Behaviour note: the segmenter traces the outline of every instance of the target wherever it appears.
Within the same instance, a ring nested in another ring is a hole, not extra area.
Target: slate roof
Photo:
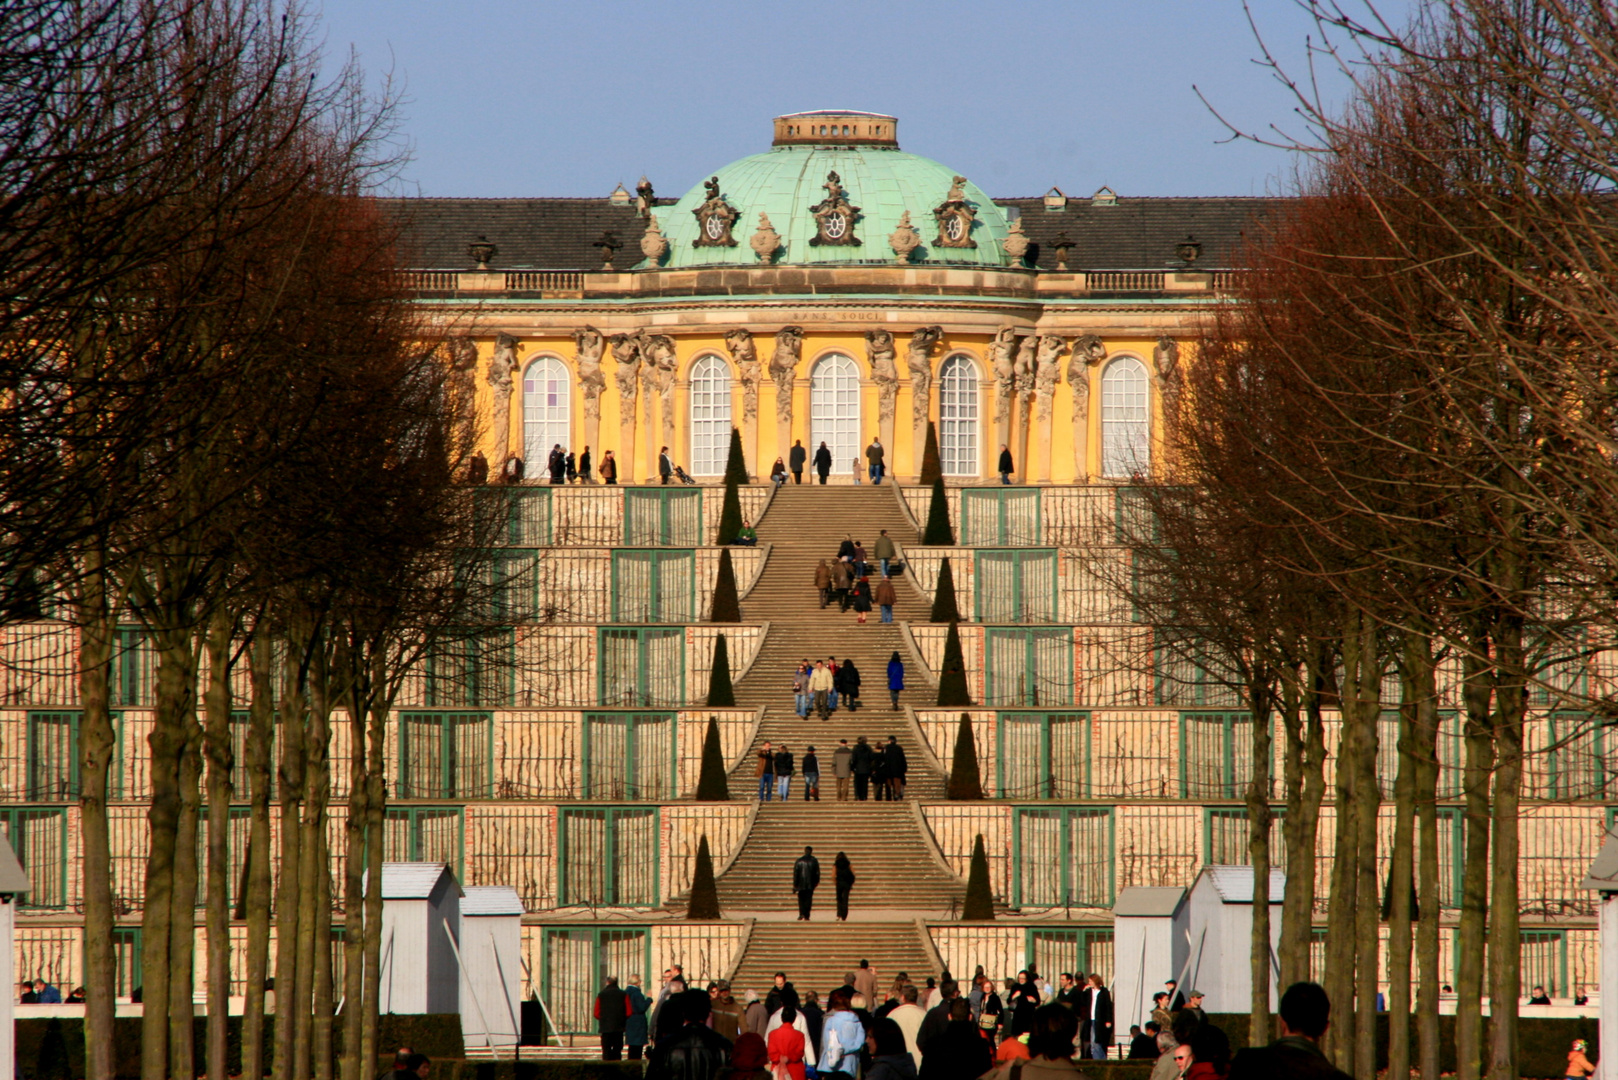
[[[429,899],[441,877],[447,873],[454,884],[453,872],[446,863],[424,862],[384,862],[382,869],[382,899]]]
[[[1112,910],[1115,916],[1144,916],[1171,917],[1180,909],[1187,895],[1186,890],[1178,887],[1137,887],[1125,887],[1119,892]]]
[[[632,205],[616,206],[604,198],[413,198],[388,200],[404,226],[406,265],[421,269],[455,270],[475,267],[465,248],[480,234],[499,247],[491,269],[599,270],[602,251],[592,246],[608,230],[623,244],[614,264],[624,270],[642,260],[638,244],[646,228]],[[1203,247],[1192,270],[1229,269],[1252,221],[1283,203],[1281,199],[1232,197],[1118,198],[1114,205],[1098,206],[1089,198],[1068,198],[1064,209],[1049,212],[1037,198],[993,199],[997,205],[1019,211],[1025,234],[1033,241],[1028,260],[1046,271],[1056,268],[1054,242],[1062,232],[1074,243],[1066,263],[1071,270],[1135,270],[1186,269],[1174,249],[1190,233]],[[876,239],[861,251],[889,255],[883,239]],[[737,223],[743,238],[752,228],[751,221]],[[673,206],[675,199],[658,198],[659,207]],[[775,222],[777,229],[785,233],[785,222]]]
[[[1253,903],[1253,872],[1250,866],[1233,866],[1209,865],[1204,867],[1193,886],[1193,890],[1206,878],[1224,903]],[[1269,885],[1270,903],[1275,904],[1281,903],[1284,897],[1286,878],[1283,871],[1271,868]]]
[[[31,890],[31,882],[6,837],[0,834],[0,894],[15,894],[26,893]]]
[[[1034,243],[1026,261],[1048,271],[1056,267],[1055,241],[1063,232],[1073,243],[1066,260],[1069,270],[1231,269],[1244,236],[1255,219],[1285,202],[1281,199],[1233,197],[1120,198],[1112,205],[1095,205],[1091,198],[1069,198],[1063,210],[1046,210],[1042,198],[996,199],[1000,206],[1018,208],[1024,232]],[[1200,256],[1190,268],[1177,257],[1175,248],[1190,234],[1201,244]]]
[[[459,908],[462,917],[490,916],[521,916],[524,912],[523,904],[515,888],[507,885],[491,885],[487,886],[465,886]]]

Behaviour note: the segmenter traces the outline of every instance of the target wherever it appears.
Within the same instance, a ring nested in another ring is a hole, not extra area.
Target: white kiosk
[[[460,975],[456,952],[460,931],[460,907],[462,891],[451,868],[445,863],[390,863],[383,863],[381,888],[382,912],[379,1005],[381,1014],[455,1013],[460,1011]]]
[[[1248,1013],[1251,1008],[1251,982],[1250,967],[1254,871],[1250,866],[1206,865],[1193,883],[1188,900],[1175,922],[1186,927],[1188,957],[1178,984],[1184,992],[1201,991],[1205,996],[1203,1007],[1209,1013]],[[1285,874],[1272,868],[1269,881],[1271,1002],[1278,1002],[1276,947],[1279,941],[1281,907],[1284,900]]]
[[[464,1040],[468,1046],[512,1047],[518,1043],[521,1027],[521,919],[524,909],[516,889],[508,885],[466,886],[460,906],[461,930],[459,941],[462,967],[460,1007]]]
[[[1618,1046],[1618,835],[1609,832],[1580,885],[1582,889],[1598,892],[1599,961],[1598,968],[1600,982],[1598,1059],[1595,1077],[1599,1080],[1618,1080],[1618,1052],[1608,1050],[1608,1046]]]
[[[15,909],[17,896],[30,891],[31,882],[5,836],[0,834],[0,1077],[9,1078],[17,1074],[15,1068],[15,1029],[13,991],[18,984],[14,967]]]
[[[1187,900],[1187,890],[1177,887],[1136,887],[1121,889],[1114,904],[1114,986],[1115,1032],[1122,1037],[1132,1024],[1144,1025],[1151,1015],[1151,996],[1168,979],[1177,977],[1186,964],[1188,945],[1185,925],[1178,920]]]

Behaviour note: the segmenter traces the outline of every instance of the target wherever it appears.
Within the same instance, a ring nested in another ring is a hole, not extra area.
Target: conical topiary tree
[[[969,714],[962,712],[954,748],[946,794],[950,800],[980,800],[985,797],[982,787],[979,765],[975,748],[975,738]]]
[[[969,706],[973,703],[970,696],[964,665],[964,655],[959,636],[957,623],[951,621],[946,639],[937,702],[938,706]]]
[[[707,703],[711,707],[735,707],[735,699],[728,658],[728,646],[725,634],[718,634],[715,642]]]
[[[934,623],[953,623],[959,621],[961,617],[959,612],[953,578],[950,557],[944,557],[939,570],[930,620]]]
[[[724,478],[727,482],[732,481],[739,485],[750,483],[750,477],[745,461],[741,437],[738,429],[733,426],[728,452],[726,468]]]
[[[962,911],[962,919],[969,921],[989,921],[995,918],[993,896],[990,884],[988,864],[982,834],[976,834],[971,859],[966,893]]]
[[[727,478],[725,481],[721,513],[716,540],[719,545],[727,545],[735,542],[743,526],[743,519],[740,505],[738,485],[735,480]]]
[[[922,539],[923,545],[950,546],[956,542],[950,522],[947,497],[943,480],[941,475],[933,480],[933,488],[928,517]]]
[[[941,462],[934,422],[929,421],[927,425],[920,473],[917,480],[921,484],[929,484],[942,477]]]
[[[704,833],[699,840],[688,907],[687,918],[697,920],[718,920],[721,916],[713,867],[707,838]]]
[[[739,623],[741,619],[738,590],[730,551],[728,547],[721,550],[710,612],[710,621],[718,623]]]
[[[729,801],[728,781],[716,717],[711,715],[704,740],[698,783],[695,797],[697,801]]]

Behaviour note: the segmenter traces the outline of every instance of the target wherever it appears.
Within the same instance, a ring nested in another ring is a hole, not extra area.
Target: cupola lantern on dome
[[[818,110],[775,117],[773,147],[709,172],[674,205],[658,215],[669,248],[661,262],[643,261],[635,268],[648,271],[721,266],[737,267],[895,263],[946,266],[1008,267],[1015,264],[1002,245],[1010,233],[1006,212],[955,168],[899,149],[894,116],[850,110]],[[904,255],[890,244],[897,233]],[[760,223],[757,232],[745,232],[752,223]]]
[[[888,115],[848,110],[819,110],[778,116],[774,120],[773,146],[806,145],[885,146],[897,149],[896,118]]]

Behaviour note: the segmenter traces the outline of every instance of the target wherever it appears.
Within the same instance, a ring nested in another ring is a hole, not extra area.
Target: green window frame
[[[1528,686],[1529,705],[1534,708],[1566,711],[1585,708],[1590,699],[1590,659],[1584,633],[1574,633],[1565,645],[1551,645],[1556,657],[1545,662],[1535,674],[1535,681]]]
[[[658,708],[679,707],[685,703],[685,629],[636,626],[601,626],[597,632],[597,705],[608,708]]]
[[[558,846],[560,858],[558,903],[562,906],[602,906],[654,908],[659,905],[660,842],[660,807],[654,806],[559,808]]]
[[[1204,807],[1203,840],[1204,864],[1209,865],[1252,865],[1248,845],[1249,818],[1246,807]],[[1285,812],[1284,807],[1271,806],[1272,824],[1270,835],[1269,857],[1271,868],[1285,870],[1287,855],[1284,832],[1281,827]]]
[[[1087,712],[999,712],[996,725],[996,764],[995,793],[998,798],[1051,800],[1088,797],[1091,787],[1091,754],[1092,732],[1091,715]]]
[[[584,714],[582,740],[582,798],[589,799],[664,801],[676,798],[678,720],[676,712],[591,712]]]
[[[1569,996],[1567,945],[1566,934],[1559,930],[1520,930],[1520,952],[1521,988],[1525,995],[1531,993],[1532,987],[1539,985],[1544,987],[1549,997]]]
[[[1171,640],[1160,640],[1153,648],[1154,703],[1160,707],[1200,709],[1236,709],[1242,701],[1238,692],[1218,677],[1218,668],[1211,658],[1209,646],[1196,636],[1174,635]]]
[[[1547,767],[1549,789],[1548,797],[1554,800],[1605,799],[1613,788],[1613,771],[1607,756],[1605,726],[1589,713],[1553,712],[1547,718],[1550,748]]]
[[[623,982],[630,974],[652,972],[651,932],[648,926],[583,927],[543,926],[539,985],[541,998],[559,1035],[588,1035],[596,1031],[593,1009],[596,992],[610,974]]]
[[[31,887],[19,904],[27,909],[60,910],[69,907],[68,884],[68,813],[64,807],[13,807],[0,808],[0,826],[20,862],[28,874]]]
[[[52,710],[48,711],[30,711],[27,715],[27,782],[23,797],[30,801],[54,802],[76,800],[80,793],[80,778],[78,748],[82,712],[75,710]]]
[[[1323,929],[1311,928],[1309,940],[1309,961],[1310,979],[1318,983],[1322,981],[1325,976],[1327,956],[1327,931]]]
[[[1142,489],[1137,486],[1123,485],[1114,490],[1114,541],[1122,546],[1147,542],[1157,543],[1161,541],[1161,527]]]
[[[251,807],[232,807],[228,813],[229,827],[227,843],[227,897],[230,904],[234,906],[245,893],[245,876],[251,829]],[[197,829],[197,859],[198,885],[196,907],[200,909],[206,906],[206,883],[208,870],[207,845],[208,812],[205,806],[200,808]]]
[[[1025,952],[1028,967],[1036,967],[1050,978],[1059,972],[1101,972],[1110,975],[1116,972],[1114,931],[1110,928],[1087,927],[1048,929],[1030,927],[1025,930]]]
[[[553,491],[549,486],[518,487],[486,486],[475,490],[473,498],[476,518],[476,534],[485,546],[548,547],[554,543],[554,524]]]
[[[1071,627],[991,627],[985,629],[985,705],[1012,708],[1033,708],[1075,705],[1073,632]]]
[[[144,630],[133,626],[121,626],[115,631],[109,683],[109,704],[113,707],[149,707],[154,703],[156,662],[154,652]]]
[[[1437,807],[1439,882],[1440,909],[1453,910],[1460,908],[1465,851],[1465,831],[1464,810],[1459,807]],[[1417,848],[1416,859],[1420,858],[1420,823],[1418,818],[1414,835]]]
[[[698,622],[700,613],[696,585],[696,552],[692,549],[669,549],[657,548],[621,549],[611,551],[611,621],[617,623],[662,623],[685,624]]]
[[[1044,908],[1067,907],[1111,907],[1115,896],[1115,817],[1111,807],[1018,806],[1014,808],[1012,901],[1017,907]]]
[[[119,926],[112,930],[113,947],[115,963],[115,998],[130,999],[142,985],[142,932],[140,926]]]
[[[1180,716],[1180,744],[1179,767],[1180,796],[1187,799],[1235,799],[1243,796],[1252,776],[1252,717],[1247,712],[1182,712]]]
[[[486,568],[487,608],[491,622],[507,625],[530,623],[538,619],[538,594],[539,568],[542,552],[527,548],[502,548],[485,552]]]
[[[1401,725],[1401,712],[1396,709],[1385,709],[1379,714],[1377,728],[1378,744],[1376,762],[1376,772],[1379,790],[1383,800],[1390,800],[1394,797],[1399,761],[1398,743]]]
[[[1014,549],[980,549],[974,552],[973,600],[975,621],[988,623],[1054,623],[1058,615],[1058,557],[1056,548],[1018,548]]]
[[[465,850],[465,827],[464,808],[457,806],[394,806],[387,807],[384,825],[384,848],[386,861],[442,862],[451,865],[458,879],[462,878]]]
[[[436,708],[474,709],[509,706],[515,698],[515,631],[509,628],[477,631],[461,630],[435,643],[426,656],[424,700],[427,706]]]
[[[623,545],[627,547],[698,547],[705,543],[702,492],[699,488],[632,487],[623,489],[624,507]]]
[[[1465,755],[1464,722],[1460,713],[1453,710],[1442,710],[1438,716],[1439,726],[1437,748],[1437,759],[1440,766],[1436,794],[1438,799],[1458,799],[1464,795],[1464,773]]]
[[[997,486],[993,487],[964,487],[960,489],[960,545],[964,547],[1021,547],[1038,546],[1043,543],[1042,512],[1042,498],[1039,488]]]
[[[494,726],[491,713],[470,711],[411,711],[400,713],[398,730],[399,734],[397,796],[406,799],[472,799],[493,797]]]

